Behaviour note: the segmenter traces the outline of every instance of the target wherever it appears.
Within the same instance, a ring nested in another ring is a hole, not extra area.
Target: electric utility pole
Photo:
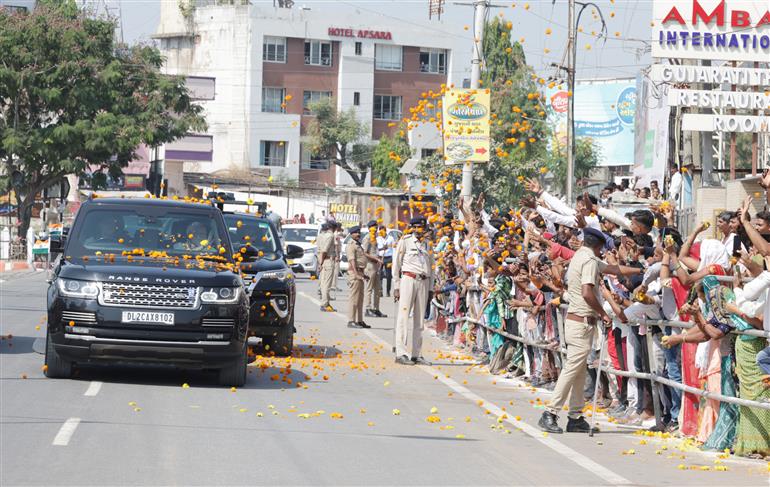
[[[576,144],[575,140],[574,119],[574,105],[575,83],[576,61],[576,39],[575,0],[568,0],[569,7],[568,14],[568,39],[567,62],[568,90],[567,135],[568,142],[567,147],[566,195],[567,200],[570,204],[573,200],[574,184],[574,172]]]
[[[488,0],[476,0],[473,5],[474,9],[474,19],[473,40],[474,44],[471,68],[471,76],[470,89],[477,89],[480,87],[481,67],[483,48],[483,39],[486,19],[489,6]],[[473,162],[469,161],[465,161],[463,165],[461,195],[464,201],[469,200],[472,196],[473,174]]]

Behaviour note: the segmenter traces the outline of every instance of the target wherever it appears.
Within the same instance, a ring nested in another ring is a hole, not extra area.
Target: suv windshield
[[[316,240],[318,231],[316,229],[306,228],[288,228],[284,227],[283,229],[284,237],[287,242],[312,242]]]
[[[277,249],[275,238],[267,221],[250,217],[240,216],[236,214],[226,214],[224,216],[230,236],[236,251],[238,250],[238,246],[248,243],[266,254],[274,254]]]
[[[208,213],[183,211],[146,212],[141,208],[129,209],[95,209],[87,212],[78,227],[78,233],[71,237],[67,250],[68,255],[76,257],[104,254],[136,253],[137,248],[142,250],[137,253],[146,255],[155,252],[178,256],[187,255],[194,256],[201,255],[222,254],[220,248],[227,242],[223,229]],[[228,258],[227,252],[223,257]]]

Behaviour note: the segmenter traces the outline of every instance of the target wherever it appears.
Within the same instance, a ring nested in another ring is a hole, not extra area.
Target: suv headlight
[[[317,252],[317,248],[316,247],[312,247],[304,250],[304,254],[314,254]]]
[[[203,288],[203,292],[201,294],[201,302],[210,304],[211,303],[221,304],[236,303],[239,297],[240,288],[236,287],[216,287],[212,288]]]
[[[275,270],[273,271],[265,271],[258,273],[257,278],[257,282],[261,279],[274,279],[282,281],[293,279],[293,273],[287,270]]]
[[[98,296],[99,290],[97,283],[93,281],[85,281],[59,278],[57,281],[60,293],[66,297],[71,297],[89,299],[94,299]]]

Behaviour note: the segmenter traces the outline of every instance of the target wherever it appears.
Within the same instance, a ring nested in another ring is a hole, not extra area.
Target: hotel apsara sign
[[[770,1],[766,0],[653,0],[652,56],[659,58],[676,58],[766,62],[770,59]]]
[[[392,34],[388,31],[381,31],[362,29],[328,27],[328,35],[336,37],[344,37],[368,39],[388,40],[392,40]]]

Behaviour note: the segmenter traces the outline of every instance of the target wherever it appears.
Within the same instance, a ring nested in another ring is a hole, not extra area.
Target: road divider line
[[[52,443],[52,445],[57,446],[67,446],[71,438],[78,426],[81,420],[80,418],[74,418],[74,417],[66,420],[59,430]]]
[[[498,417],[506,417],[505,421],[547,447],[612,485],[633,485],[631,481],[583,455],[552,437],[545,437],[539,429],[524,422],[511,419],[500,407],[493,403],[472,392],[434,367],[425,365],[417,365],[419,369],[432,377],[436,377],[445,385],[475,404],[483,404],[483,407]],[[360,331],[377,344],[387,348],[392,345],[368,329],[361,329]],[[303,292],[297,293],[320,306],[320,301]],[[346,315],[335,311],[333,314],[346,319]]]
[[[103,384],[101,381],[91,381],[91,382],[87,390],[85,391],[84,396],[96,396],[99,392]]]

